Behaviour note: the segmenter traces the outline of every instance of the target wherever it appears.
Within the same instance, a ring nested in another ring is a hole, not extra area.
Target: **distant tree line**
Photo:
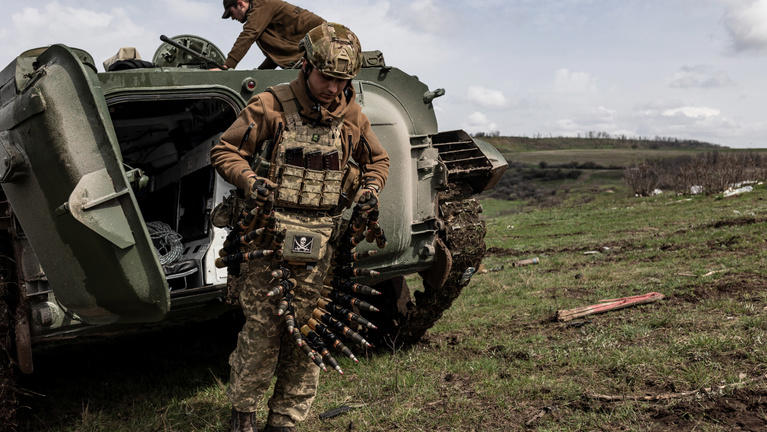
[[[628,168],[624,172],[624,179],[635,194],[642,196],[651,195],[657,189],[685,194],[698,193],[712,194],[722,192],[732,185],[742,182],[763,180],[767,179],[767,154],[751,152],[724,152],[712,151],[690,156],[649,160]]]
[[[591,170],[619,170],[625,167],[611,164],[606,166],[592,161],[578,162],[574,161],[563,163],[549,163],[545,161],[540,161],[537,166],[542,169],[546,169],[563,168],[568,169]]]
[[[579,133],[576,134],[576,138],[593,139],[612,139],[622,141],[642,141],[664,143],[669,143],[685,145],[699,145],[717,147],[721,147],[718,145],[701,141],[689,139],[681,139],[674,137],[661,136],[647,137],[640,136],[634,137],[630,137],[624,134],[618,134],[612,135],[607,132],[601,131],[588,131],[582,135]]]
[[[508,147],[515,151],[549,150],[577,148],[614,149],[622,148],[627,149],[691,149],[714,150],[727,148],[716,144],[696,140],[662,136],[648,137],[630,137],[623,134],[619,135],[612,135],[603,131],[590,131],[583,134],[578,133],[576,137],[556,136],[545,136],[539,133],[532,137],[522,136],[501,136],[499,130],[489,132],[477,132],[472,136],[485,139],[495,145]]]
[[[477,132],[472,136],[481,138],[484,137],[499,137],[500,135],[500,131],[493,131],[489,132]]]

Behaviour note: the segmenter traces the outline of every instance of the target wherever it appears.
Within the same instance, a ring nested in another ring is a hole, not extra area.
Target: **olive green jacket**
[[[290,68],[302,55],[298,48],[298,44],[308,31],[325,21],[322,18],[309,11],[280,0],[251,0],[250,6],[242,31],[238,37],[228,55],[224,65],[229,68],[235,68],[255,41],[266,57],[259,69],[273,69],[278,65],[284,68]]]

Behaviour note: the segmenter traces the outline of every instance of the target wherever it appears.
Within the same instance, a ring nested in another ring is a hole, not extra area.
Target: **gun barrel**
[[[173,40],[164,35],[159,36],[162,41],[176,48],[186,52],[204,61],[209,64],[214,66],[220,69],[224,69],[222,65],[204,55],[205,54],[200,53],[195,50],[188,47],[184,46]]]

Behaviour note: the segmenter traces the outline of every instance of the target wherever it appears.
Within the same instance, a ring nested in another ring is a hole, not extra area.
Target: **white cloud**
[[[16,13],[12,14],[11,19],[12,25],[18,30],[25,31],[36,30],[47,24],[53,24],[53,32],[64,32],[81,31],[84,29],[109,29],[113,18],[110,14],[96,12],[89,10],[70,7],[62,5],[57,2],[47,3],[44,9],[40,9],[27,7]]]
[[[464,4],[470,9],[485,8],[491,8],[496,9],[502,6],[508,6],[509,4],[508,0],[465,0],[461,3]]]
[[[681,107],[673,108],[662,111],[661,115],[665,117],[677,117],[681,116],[693,119],[704,119],[713,118],[719,116],[721,112],[718,109],[700,106],[685,106]]]
[[[414,0],[403,7],[401,5],[390,10],[398,19],[412,27],[414,29],[422,32],[425,31],[432,33],[438,33],[448,26],[451,19],[447,13],[448,9],[443,7],[438,7],[433,0]]]
[[[736,52],[753,51],[767,51],[767,0],[730,0],[724,18],[725,27],[731,37],[732,47]]]
[[[194,21],[203,23],[212,19],[224,12],[220,2],[203,2],[188,0],[162,0],[171,15],[176,18],[180,18],[186,21]]]
[[[360,0],[353,2],[342,0],[328,0],[318,3],[301,2],[302,6],[330,21],[348,23],[349,28],[357,34],[361,41],[363,50],[382,50],[387,64],[402,68],[407,72],[416,74],[420,77],[427,71],[435,70],[435,53],[440,54],[439,63],[448,65],[459,59],[459,54],[453,52],[450,40],[441,35],[425,32],[421,28],[415,27],[412,21],[405,21],[399,8],[407,8],[403,5],[392,6],[391,2],[378,0]],[[433,85],[440,86],[439,82]]]
[[[581,93],[596,91],[596,81],[590,74],[583,72],[574,72],[564,68],[555,71],[554,88],[555,91],[565,93]]]
[[[729,144],[722,141],[730,141],[735,137],[741,136],[744,132],[743,122],[739,120],[728,118],[720,109],[706,106],[680,105],[658,103],[653,106],[638,109],[628,121],[636,128],[638,134],[642,136],[664,136],[682,138],[691,138],[719,144]]]
[[[470,86],[468,89],[468,100],[471,102],[483,107],[503,107],[507,105],[507,101],[502,91],[490,89],[480,86]]]
[[[570,118],[566,118],[564,119],[560,119],[556,121],[556,125],[563,130],[567,131],[568,135],[575,131],[581,130],[583,128],[576,122]]]
[[[21,50],[59,43],[78,48],[83,48],[91,54],[98,65],[105,59],[115,54],[120,47],[129,46],[157,46],[152,33],[134,22],[124,9],[118,8],[103,12],[64,5],[54,0],[40,8],[25,8],[11,15],[11,27],[8,31],[8,36],[0,48],[0,57],[12,58],[21,53],[21,51],[16,52],[16,47],[25,47]],[[139,51],[143,59],[150,59],[153,53]]]
[[[489,120],[485,114],[481,112],[472,112],[468,117],[468,122],[464,124],[464,129],[471,133],[478,132],[491,132],[497,130],[497,124]]]
[[[466,125],[485,131],[494,129],[519,134],[602,131],[629,131],[646,136],[662,135],[711,139],[733,145],[764,144],[767,128],[760,113],[765,112],[765,81],[758,72],[767,69],[767,55],[737,60],[721,55],[719,37],[727,36],[733,48],[743,51],[767,49],[765,0],[729,0],[698,2],[666,2],[663,8],[649,7],[647,2],[596,2],[592,0],[511,1],[505,0],[468,0],[461,2],[438,0],[323,0],[287,0],[330,20],[346,24],[360,36],[364,50],[382,50],[388,64],[416,76],[431,89],[444,87],[448,94],[434,102],[441,130],[457,129]],[[0,16],[0,68],[24,50],[53,43],[62,43],[87,50],[99,64],[123,46],[136,46],[145,59],[150,59],[159,42],[158,35],[199,34],[227,53],[242,27],[239,23],[221,19],[221,0],[135,0],[119,2],[91,0],[39,0],[6,7],[7,13]],[[240,63],[239,69],[255,68],[264,58],[255,45]],[[722,109],[718,115],[684,107],[708,107]],[[716,91],[669,91],[669,87],[695,89],[716,88]],[[670,96],[684,99],[657,103]],[[659,80],[658,71],[670,71]],[[648,37],[631,38],[638,33]]]
[[[696,65],[694,66],[682,66],[681,69],[674,74],[669,83],[669,87],[680,88],[717,88],[732,85],[733,83],[726,72],[720,70],[716,70],[712,67],[707,65]]]
[[[617,111],[603,106],[588,108],[584,108],[576,112],[569,113],[567,117],[561,118],[553,122],[555,126],[551,132],[557,135],[569,135],[584,134],[589,131],[602,132],[606,132],[611,134],[622,133],[622,129],[617,126]]]
[[[616,115],[616,111],[602,106],[598,106],[595,111],[595,117],[603,122],[610,122],[614,121]]]

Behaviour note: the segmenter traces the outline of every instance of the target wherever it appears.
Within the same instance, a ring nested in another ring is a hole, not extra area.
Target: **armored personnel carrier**
[[[223,301],[227,270],[213,265],[228,231],[211,225],[210,212],[232,188],[209,164],[209,150],[252,96],[270,86],[294,79],[296,70],[256,70],[208,71],[225,60],[220,50],[202,38],[184,34],[160,45],[151,64],[127,64],[128,69],[98,73],[93,58],[85,51],[60,45],[25,51],[0,72],[0,347],[0,357],[27,374],[33,371],[32,348],[37,345],[107,331],[113,333],[145,323],[213,317],[231,308]],[[391,158],[390,177],[381,197],[380,219],[389,244],[365,265],[381,273],[373,279],[361,280],[383,292],[382,337],[396,344],[414,344],[458,295],[483,257],[485,228],[479,217],[482,208],[472,196],[495,185],[507,165],[499,151],[459,130],[439,133],[431,100],[445,93],[442,89],[431,90],[416,77],[386,64],[380,52],[366,52],[362,70],[353,82],[359,102]],[[402,276],[419,272],[425,287],[411,294]]]

